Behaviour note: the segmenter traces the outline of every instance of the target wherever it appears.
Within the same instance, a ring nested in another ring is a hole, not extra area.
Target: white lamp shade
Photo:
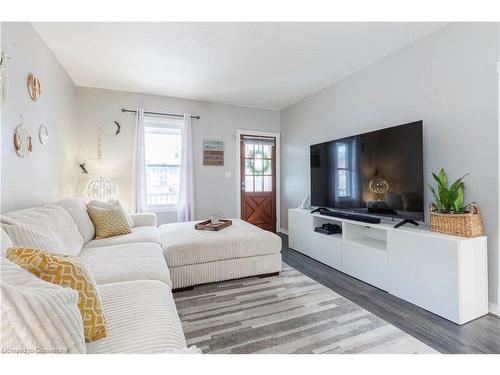
[[[117,199],[119,192],[118,188],[114,181],[108,178],[105,178],[100,176],[100,177],[91,178],[87,183],[84,192],[84,196],[89,199],[93,199],[103,201],[107,201],[111,199]]]

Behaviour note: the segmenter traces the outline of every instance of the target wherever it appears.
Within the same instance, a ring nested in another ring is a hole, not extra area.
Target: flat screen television
[[[423,192],[423,121],[410,123],[334,140],[310,146],[311,200],[311,205],[356,213],[420,221],[424,221]]]

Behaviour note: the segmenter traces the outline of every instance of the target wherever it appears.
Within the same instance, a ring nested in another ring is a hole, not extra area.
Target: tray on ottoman
[[[218,224],[212,224],[210,220],[203,221],[199,223],[195,224],[195,229],[199,230],[214,231],[218,231],[232,225],[232,221],[230,220],[220,219]]]

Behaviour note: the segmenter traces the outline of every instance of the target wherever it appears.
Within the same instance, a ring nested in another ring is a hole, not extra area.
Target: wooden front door
[[[275,138],[269,137],[262,137],[247,135],[241,135],[240,142],[240,166],[241,174],[240,178],[241,194],[241,218],[246,221],[268,231],[276,232],[276,145]]]

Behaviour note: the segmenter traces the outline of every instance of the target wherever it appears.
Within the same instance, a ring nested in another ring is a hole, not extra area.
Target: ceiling
[[[443,25],[442,23],[333,22],[329,23],[34,23],[35,28],[62,64],[76,85],[136,92],[260,108],[281,109],[347,76],[369,64],[399,49]]]

